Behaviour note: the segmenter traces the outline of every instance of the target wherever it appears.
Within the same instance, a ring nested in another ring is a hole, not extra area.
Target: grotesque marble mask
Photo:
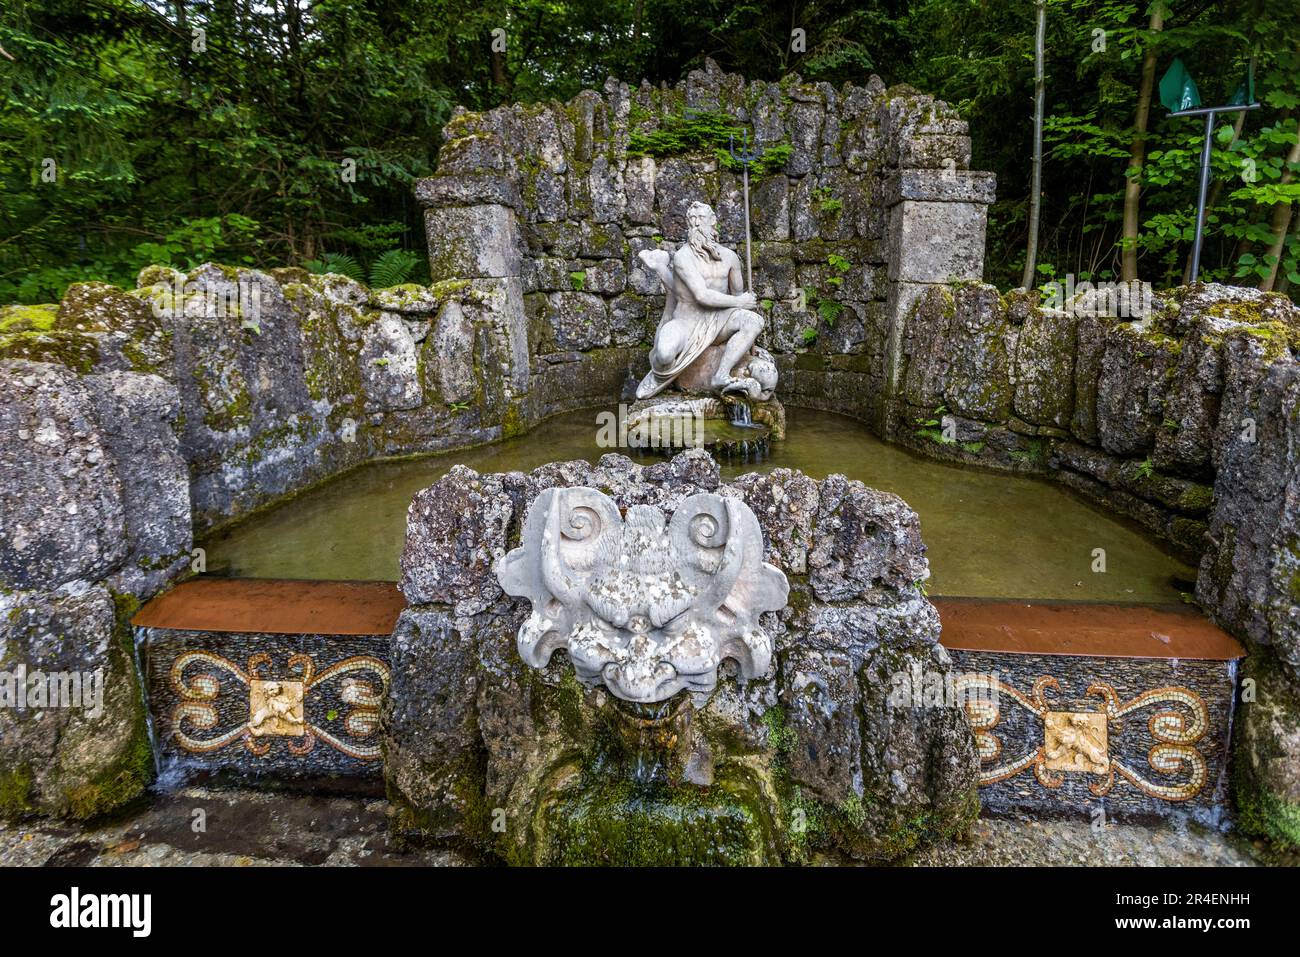
[[[784,608],[789,588],[783,572],[763,562],[763,536],[753,512],[741,500],[705,493],[683,499],[669,521],[658,507],[634,504],[623,519],[615,502],[595,488],[546,489],[534,502],[525,521],[521,546],[505,556],[496,573],[506,593],[531,600],[532,612],[518,632],[518,650],[527,664],[542,669],[557,648],[567,649],[578,677],[589,685],[604,684],[615,696],[638,704],[664,701],[683,689],[706,694],[716,686],[718,665],[727,657],[737,660],[744,680],[767,674],[773,643],[757,622],[762,612]]]

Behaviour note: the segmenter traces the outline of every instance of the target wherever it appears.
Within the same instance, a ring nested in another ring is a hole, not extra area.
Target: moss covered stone
[[[0,621],[2,645],[32,670],[100,675],[100,713],[90,713],[88,700],[42,712],[39,720],[29,714],[20,715],[7,729],[0,751],[0,814],[10,818],[34,812],[86,821],[110,814],[142,796],[153,777],[154,765],[141,687],[135,666],[130,618],[139,603],[129,595],[112,595],[103,587],[46,592],[28,592],[9,597],[13,608]]]
[[[149,294],[138,295],[107,283],[92,282],[75,284],[69,286],[59,304],[56,322],[57,328],[85,332],[109,332],[132,329],[140,325],[151,325],[154,317]]]
[[[1033,424],[1063,429],[1068,427],[1074,412],[1074,375],[1077,320],[1071,313],[1040,309],[1024,302],[1022,291],[1003,298],[1004,307],[1009,317],[1022,310],[1025,314],[1015,352],[1015,378],[1014,407],[1018,416]]]
[[[146,727],[142,721],[136,727],[134,736],[118,758],[94,774],[85,782],[71,785],[65,792],[68,816],[77,820],[92,820],[115,812],[143,796],[153,777],[154,769],[153,753]]]
[[[41,305],[13,305],[0,307],[0,334],[6,335],[27,332],[47,332],[53,329],[58,311],[58,304],[45,304]]]
[[[538,863],[545,865],[649,866],[756,866],[780,863],[776,833],[765,802],[742,773],[730,771],[716,779],[708,789],[685,784],[677,787],[640,785],[627,781],[584,786],[579,779],[570,790],[554,794],[541,805],[535,825],[539,847]]]
[[[6,334],[0,333],[0,359],[25,359],[38,362],[50,362],[62,365],[79,374],[86,374],[94,370],[101,360],[101,340],[99,336],[80,332],[30,330]]]
[[[16,767],[0,769],[0,817],[9,819],[21,817],[35,810],[32,793],[33,787],[33,777],[29,765],[23,764]]]
[[[1263,837],[1287,847],[1300,847],[1300,692],[1282,671],[1272,650],[1256,644],[1251,649],[1242,671],[1242,702],[1235,726],[1234,783],[1239,828],[1248,834]]]

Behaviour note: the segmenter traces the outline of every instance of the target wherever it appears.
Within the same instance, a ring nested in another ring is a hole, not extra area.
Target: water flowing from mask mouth
[[[645,787],[665,780],[667,773],[667,752],[663,746],[661,725],[670,712],[671,700],[651,703],[628,703],[630,712],[639,719],[640,725],[631,759],[631,776],[634,783]]]
[[[675,697],[664,701],[645,703],[639,703],[616,699],[622,727],[623,753],[623,772],[637,788],[648,789],[667,783],[672,774],[671,763],[680,742],[680,734],[685,730],[680,719],[681,700]]]

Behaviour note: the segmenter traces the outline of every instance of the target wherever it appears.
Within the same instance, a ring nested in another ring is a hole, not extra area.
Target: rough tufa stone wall
[[[190,562],[191,532],[188,476],[173,426],[181,404],[175,386],[155,375],[116,370],[80,375],[62,365],[24,360],[0,361],[0,671],[6,672],[6,695],[22,695],[22,701],[7,700],[0,710],[0,817],[39,812],[81,818],[92,818],[142,794],[154,770],[128,618],[138,605]],[[102,714],[87,699],[60,701],[28,696],[37,675],[74,675],[83,695],[95,681],[102,694]]]
[[[916,514],[901,499],[834,475],[820,482],[787,468],[721,483],[718,463],[698,449],[649,467],[610,453],[598,462],[551,463],[529,473],[481,474],[460,465],[413,498],[402,560],[402,589],[409,603],[395,628],[391,650],[392,684],[383,719],[386,776],[397,831],[413,840],[462,841],[513,863],[758,864],[815,860],[832,851],[867,860],[893,860],[927,841],[962,832],[977,811],[975,748],[960,705],[896,700],[894,676],[907,672],[940,686],[952,667],[939,638],[939,615],[920,590],[929,573]],[[645,503],[671,513],[683,499],[702,491],[740,498],[753,510],[763,530],[764,560],[785,572],[792,590],[786,609],[761,616],[775,647],[770,673],[744,683],[725,665],[717,687],[699,709],[679,696],[664,787],[639,796],[629,785],[645,732],[617,719],[618,705],[604,688],[583,688],[563,654],[539,671],[522,663],[515,640],[529,603],[503,594],[493,563],[519,542],[524,515],[545,488],[598,487],[624,508]]]
[[[72,285],[59,305],[0,307],[0,361],[28,359],[84,382],[111,371],[154,375],[172,386],[173,426],[191,479],[188,497],[196,531],[206,530],[376,456],[463,447],[496,439],[523,428],[503,401],[503,370],[509,365],[479,314],[499,309],[492,290],[451,283],[372,290],[341,275],[316,276],[294,268],[265,271],[205,264],[187,274],[157,266],[142,270],[135,290],[98,283]],[[447,304],[454,303],[455,323],[446,322]],[[431,322],[442,311],[444,322]]]
[[[567,407],[620,394],[629,376],[639,377],[664,304],[660,281],[637,260],[639,251],[683,240],[685,206],[700,199],[716,208],[722,240],[744,254],[742,178],[711,147],[682,153],[654,137],[680,134],[683,118],[726,115],[731,123],[752,126],[757,146],[789,151],[783,166],[750,179],[754,288],[769,321],[761,343],[778,357],[783,401],[857,414],[879,428],[907,307],[933,284],[982,277],[986,206],[993,198],[993,175],[970,171],[967,126],[948,105],[904,87],[887,90],[875,76],[865,87],[802,83],[797,76],[778,83],[748,82],[709,63],[672,88],[607,81],[602,92],[585,91],[567,103],[513,104],[484,113],[457,112],[447,125],[437,175],[417,182],[417,198],[424,205],[432,276],[437,281],[463,283],[470,298],[491,293],[500,308],[489,325],[498,355],[509,358],[503,377],[504,400],[530,422]],[[436,324],[464,348],[470,330],[455,302],[444,305]]]
[[[1300,680],[1300,556],[1295,545],[1300,529],[1300,363],[1300,309],[1284,297],[1241,288],[1206,284],[1176,289],[1157,298],[1149,319],[1124,320],[1037,307],[1032,296],[1017,291],[1001,297],[991,285],[969,284],[930,291],[915,307],[902,348],[900,391],[892,401],[892,439],[935,457],[1049,476],[1144,525],[1200,566],[1196,596],[1230,631],[1257,642],[1273,644],[1289,672]]]
[[[899,391],[891,398],[889,438],[931,456],[1055,478],[1103,506],[1139,521],[1199,566],[1195,598],[1222,627],[1249,643],[1250,657],[1242,670],[1254,697],[1244,697],[1237,721],[1236,790],[1243,825],[1253,832],[1300,844],[1300,619],[1300,309],[1283,296],[1213,284],[1181,287],[1158,296],[1149,319],[1127,320],[1037,307],[1035,297],[1018,291],[1001,296],[991,285],[968,284],[930,290],[916,304],[901,351]]]
[[[103,673],[107,695],[103,716],[93,720],[81,709],[0,709],[0,816],[42,813],[91,818],[139,795],[154,771],[128,619],[138,605],[191,568],[193,534],[241,515],[374,456],[472,445],[508,433],[508,409],[499,403],[502,362],[474,310],[491,306],[490,290],[479,301],[458,284],[371,290],[340,275],[314,276],[300,269],[263,271],[204,265],[185,275],[157,266],[141,271],[136,290],[95,283],[72,285],[58,305],[0,307],[0,671]],[[454,290],[471,346],[462,350],[429,322]]]

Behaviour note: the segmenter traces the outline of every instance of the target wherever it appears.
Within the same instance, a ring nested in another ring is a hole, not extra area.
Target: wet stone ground
[[[1009,818],[983,818],[977,821],[966,841],[944,843],[921,852],[909,863],[918,866],[1253,866],[1284,862],[1270,860],[1267,849],[1237,836],[1198,826],[1169,822],[1148,825],[1111,824],[1095,832],[1087,819],[1034,820]]]
[[[120,820],[85,829],[44,821],[0,825],[0,865],[9,866],[304,866],[459,866],[468,862],[452,851],[401,851],[389,845],[386,834],[387,804],[382,798],[314,796],[227,789],[187,788],[164,796]],[[1111,825],[1096,833],[1087,820],[1030,820],[987,818],[978,821],[967,839],[926,849],[907,863],[917,866],[1098,866],[1251,866],[1263,864],[1294,865],[1300,861],[1279,858],[1266,848],[1232,835],[1186,824]],[[194,827],[201,818],[204,829]]]
[[[397,852],[387,844],[387,802],[381,798],[334,797],[241,790],[187,788],[155,798],[151,804],[128,817],[87,830],[53,823],[0,824],[0,865],[124,866],[215,866],[284,865],[401,866],[405,865],[446,866],[464,863],[457,855],[440,851]]]

